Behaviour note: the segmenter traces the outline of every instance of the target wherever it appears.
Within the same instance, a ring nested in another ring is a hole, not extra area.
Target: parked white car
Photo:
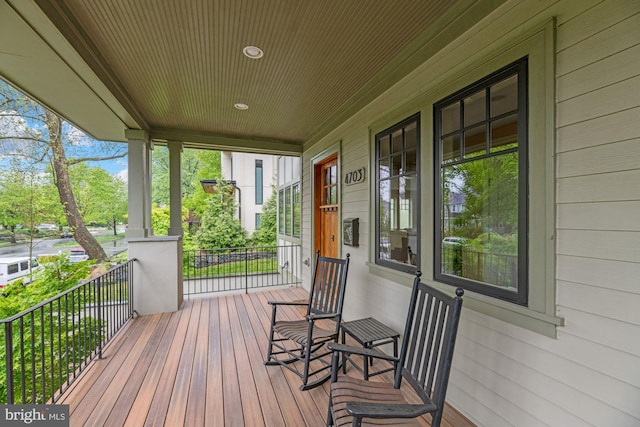
[[[79,249],[72,249],[69,253],[69,258],[72,263],[80,262],[89,259],[89,257],[85,250],[81,248],[77,248]]]
[[[23,277],[25,283],[29,283],[29,273],[33,268],[34,272],[38,265],[36,260],[28,257],[8,257],[4,258],[0,258],[0,288],[3,288],[6,284]]]
[[[57,231],[58,229],[57,225],[55,224],[41,224],[35,227],[38,228],[36,229],[43,231]]]

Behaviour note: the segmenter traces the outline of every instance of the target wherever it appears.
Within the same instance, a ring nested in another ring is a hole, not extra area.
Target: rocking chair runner
[[[319,256],[319,251],[316,256],[311,288],[308,302],[284,302],[268,301],[272,308],[272,314],[267,355],[265,365],[280,365],[290,370],[302,378],[301,390],[307,390],[322,384],[331,377],[331,363],[330,358],[324,358],[332,353],[325,348],[326,343],[331,341],[337,342],[341,319],[350,254],[347,254],[345,260]],[[307,306],[305,319],[291,321],[277,320],[277,308],[282,305],[293,306]],[[325,375],[309,383],[309,377],[327,371]],[[314,371],[310,372],[310,363],[318,361],[319,368]],[[302,372],[290,363],[298,361],[303,363]],[[321,327],[317,321],[322,321],[323,326],[330,324],[329,328]],[[285,358],[278,358],[282,354]]]
[[[415,418],[428,413],[432,415],[431,427],[440,427],[462,303],[463,289],[456,289],[456,297],[451,297],[420,282],[420,271],[414,281],[400,355],[396,358],[372,350],[338,344],[329,344],[329,348],[334,351],[332,359],[332,379],[327,422],[327,426],[362,425],[363,419],[373,418],[375,425],[411,426],[420,425]],[[371,382],[346,376],[338,377],[340,352],[397,362],[394,384]],[[400,389],[403,379],[411,385],[422,404],[409,404]]]

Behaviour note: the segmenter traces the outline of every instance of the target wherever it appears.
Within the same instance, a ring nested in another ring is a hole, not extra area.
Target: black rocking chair
[[[360,426],[364,419],[376,419],[371,422],[376,425],[410,426],[419,425],[417,417],[428,413],[432,416],[431,427],[439,427],[441,422],[462,303],[463,289],[456,289],[456,297],[450,297],[442,292],[420,282],[419,271],[414,281],[400,355],[398,359],[372,350],[338,344],[329,344],[329,348],[334,350],[332,361],[332,379],[327,422],[327,426]],[[338,378],[339,362],[341,352],[386,360],[392,363],[397,363],[394,383],[372,382],[343,375]],[[403,379],[412,387],[421,403],[413,404],[409,403],[400,388]]]
[[[320,256],[317,252],[309,298],[308,302],[286,302],[268,301],[272,308],[272,314],[268,348],[265,365],[280,365],[290,370],[302,378],[301,390],[307,390],[322,384],[330,378],[331,362],[329,356],[332,352],[327,350],[325,344],[332,341],[337,342],[341,319],[350,254],[346,254],[346,260],[324,257]],[[277,320],[277,308],[282,305],[293,306],[306,306],[306,318],[292,321]],[[310,382],[309,377],[327,371],[325,375]],[[294,362],[303,362],[302,371],[290,364]],[[310,372],[310,363],[318,361],[314,368],[319,365],[318,369]],[[322,327],[316,322],[321,321]],[[280,358],[281,354],[286,357]]]

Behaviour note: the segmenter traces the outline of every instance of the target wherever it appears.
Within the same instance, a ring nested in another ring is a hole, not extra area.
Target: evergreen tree
[[[236,217],[236,204],[231,185],[218,185],[216,193],[210,195],[206,203],[206,208],[201,218],[201,225],[196,234],[195,238],[197,243],[201,249],[228,248],[232,248],[243,247],[247,245],[247,232],[242,227],[241,223]]]
[[[277,246],[277,192],[274,188],[270,197],[263,206],[260,224],[260,227],[252,234],[252,246]]]

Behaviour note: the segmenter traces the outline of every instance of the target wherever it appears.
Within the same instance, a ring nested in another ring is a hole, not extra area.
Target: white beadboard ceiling
[[[279,141],[296,146],[315,141],[379,95],[442,47],[496,8],[502,0],[176,0],[34,0],[38,7],[98,77],[138,126],[157,138],[197,140],[204,143],[220,138],[258,141],[267,144]],[[265,50],[263,59],[253,60],[242,55],[242,47],[253,44]],[[239,112],[233,106],[239,102],[248,104],[249,110]]]

